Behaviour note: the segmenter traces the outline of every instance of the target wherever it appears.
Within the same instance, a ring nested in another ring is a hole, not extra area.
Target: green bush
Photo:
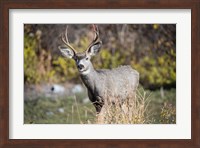
[[[38,58],[35,51],[36,45],[36,40],[34,38],[30,37],[29,36],[25,34],[24,41],[24,78],[26,83],[34,84],[40,82],[41,78],[39,74],[38,73],[37,67],[38,63]]]
[[[168,85],[172,84],[176,82],[176,61],[171,58],[172,56],[175,60],[176,57],[175,52],[174,54],[172,49],[171,52],[172,50],[171,54],[165,54],[158,56],[154,56],[152,53],[145,57],[140,59],[138,62],[134,62],[136,61],[134,59],[131,64],[134,68],[138,70],[140,74],[140,79],[144,86],[161,86]]]
[[[52,64],[54,68],[56,75],[60,82],[64,82],[64,81],[73,79],[79,77],[77,76],[78,74],[76,68],[75,62],[71,59],[67,59],[63,57],[60,56],[53,60]]]
[[[52,56],[50,52],[43,49],[39,48],[39,42],[37,39],[37,38],[25,34],[24,41],[24,80],[26,84],[35,84],[44,82],[48,82],[55,81],[55,74],[56,72],[53,68],[52,70],[51,58]]]

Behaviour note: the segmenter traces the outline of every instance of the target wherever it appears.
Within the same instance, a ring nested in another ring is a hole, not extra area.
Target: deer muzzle
[[[84,65],[82,64],[78,64],[77,66],[79,71],[83,71],[84,69]]]

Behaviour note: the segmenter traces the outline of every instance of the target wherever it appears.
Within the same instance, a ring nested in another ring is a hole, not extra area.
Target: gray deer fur
[[[67,36],[67,30],[66,28],[66,33],[62,36],[62,40],[65,44],[67,46],[60,46],[58,47],[60,50],[63,56],[69,58],[73,58],[76,62],[77,67],[80,74],[80,76],[88,91],[88,95],[91,102],[92,102],[96,109],[97,113],[101,113],[100,112],[102,108],[105,103],[115,103],[116,99],[122,101],[128,98],[134,98],[135,96],[135,92],[139,83],[139,73],[135,70],[130,67],[132,66],[121,66],[117,68],[113,69],[105,69],[95,70],[90,60],[92,56],[96,55],[100,50],[102,43],[100,39],[99,38],[99,33],[98,29],[96,25],[93,25],[95,36],[92,42],[86,51],[81,53],[77,53],[77,51],[69,44]]]

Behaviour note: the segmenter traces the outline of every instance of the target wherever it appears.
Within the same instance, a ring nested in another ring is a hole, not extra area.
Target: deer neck
[[[90,90],[94,90],[94,87],[95,79],[97,75],[97,74],[96,70],[92,67],[88,73],[86,74],[80,74],[82,80],[86,87]]]

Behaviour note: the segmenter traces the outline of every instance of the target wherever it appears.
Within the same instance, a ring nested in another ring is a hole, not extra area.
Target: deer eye
[[[87,56],[86,60],[90,59],[88,58]]]

